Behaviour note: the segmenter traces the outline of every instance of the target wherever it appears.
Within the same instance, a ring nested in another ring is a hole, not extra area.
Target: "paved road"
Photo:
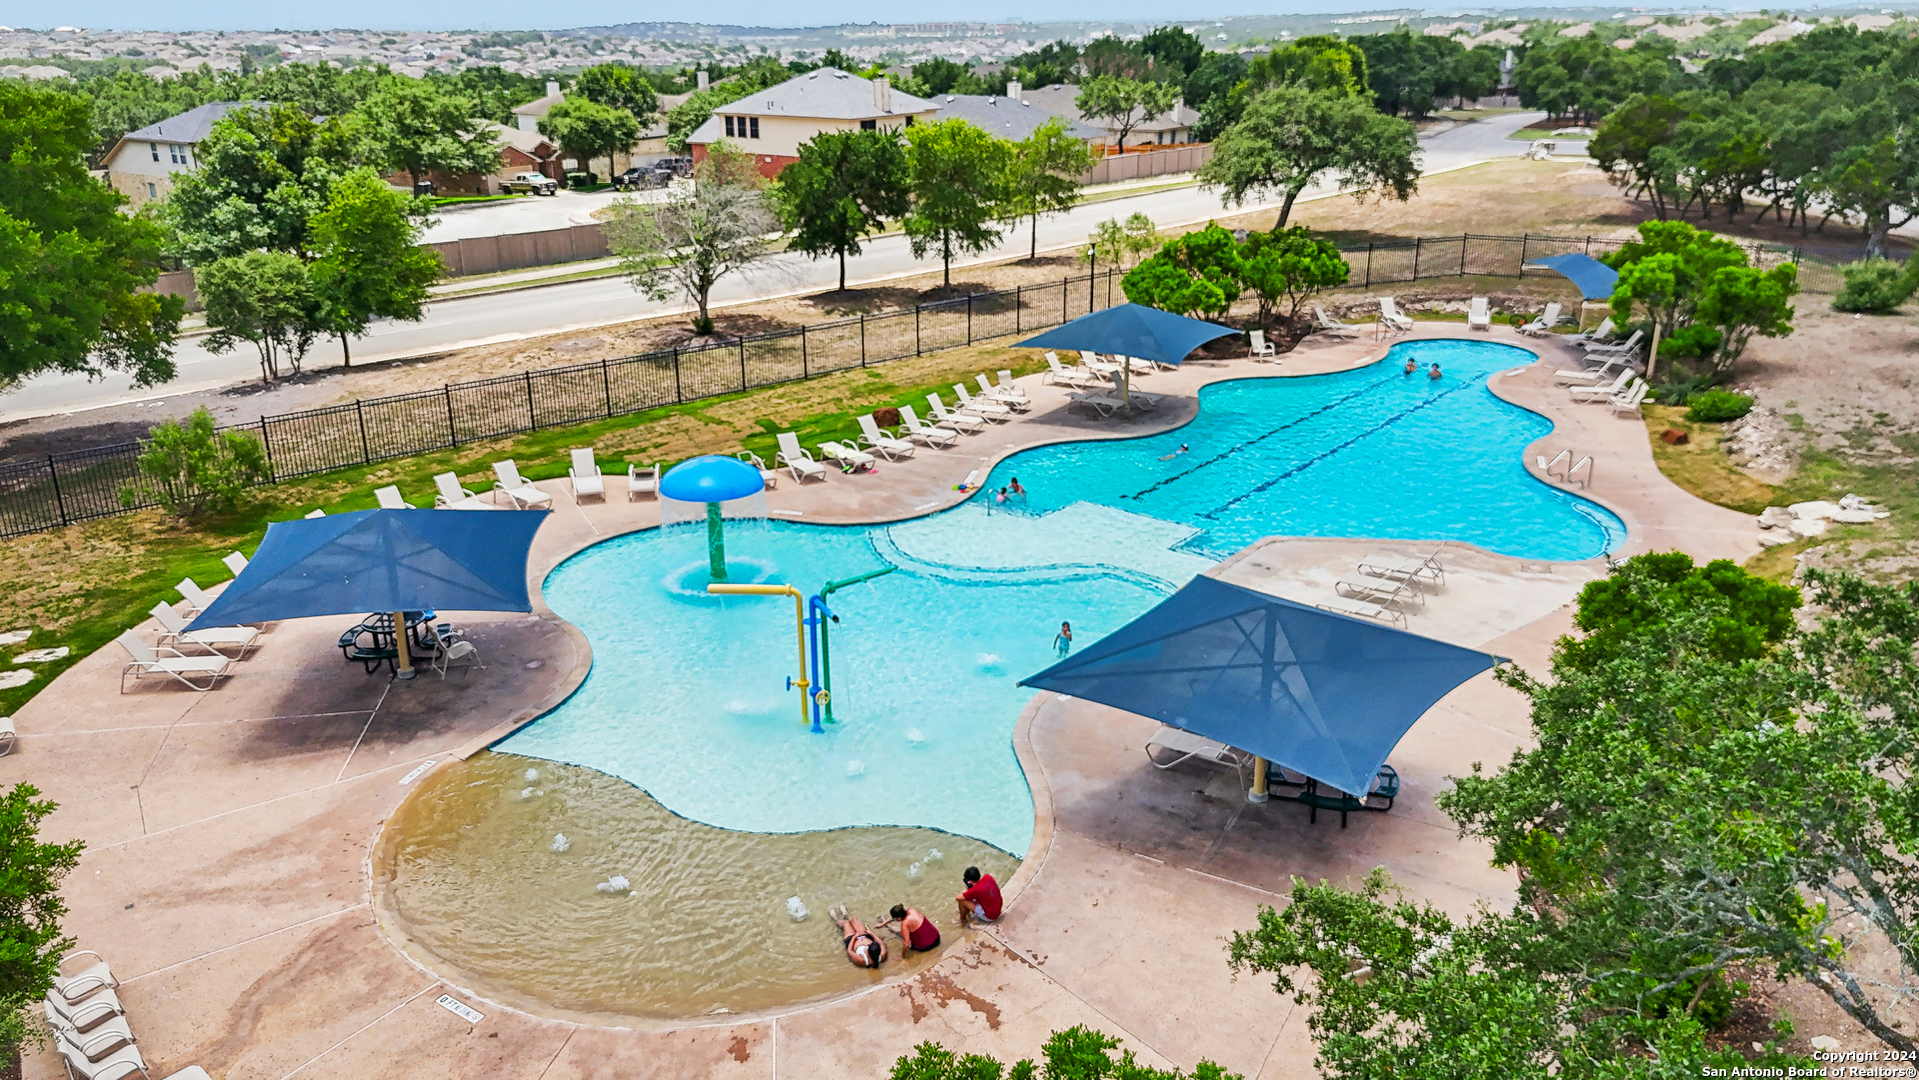
[[[679,304],[654,302],[634,292],[621,278],[608,278],[434,303],[419,323],[379,323],[353,347],[356,361],[412,356],[542,334],[573,331],[680,310]],[[167,386],[140,391],[119,374],[95,383],[69,374],[30,379],[0,399],[0,422],[217,388],[258,378],[258,365],[249,347],[220,357],[206,352],[200,337],[181,341],[176,355],[180,374]],[[1039,243],[1042,251],[1080,245],[1097,222],[1141,211],[1164,227],[1200,222],[1223,213],[1219,195],[1188,186],[1087,205],[1040,222]],[[1505,136],[1544,117],[1541,113],[1515,113],[1457,127],[1424,140],[1424,171],[1439,172],[1490,159],[1517,156],[1519,147]],[[836,266],[831,260],[813,261],[795,253],[770,259],[764,271],[751,277],[731,276],[714,289],[713,303],[724,304],[831,288],[836,282]],[[914,259],[903,236],[874,240],[849,268],[849,283],[862,284],[926,271],[936,265]],[[1023,229],[999,249],[956,266],[995,261],[1020,254],[1027,248]],[[308,358],[311,366],[336,362],[337,344],[321,343]],[[1278,203],[1248,203],[1244,211]]]

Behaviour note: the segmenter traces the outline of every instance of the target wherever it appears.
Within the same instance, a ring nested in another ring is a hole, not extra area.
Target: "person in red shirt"
[[[940,936],[934,922],[915,909],[897,904],[891,908],[889,920],[881,924],[881,928],[891,928],[902,938],[908,951],[931,951],[940,945]]]
[[[1002,910],[1002,896],[995,880],[991,875],[985,875],[976,867],[969,866],[964,872],[963,879],[967,887],[964,891],[956,896],[959,910],[960,926],[965,927],[971,922],[990,923],[998,921]]]

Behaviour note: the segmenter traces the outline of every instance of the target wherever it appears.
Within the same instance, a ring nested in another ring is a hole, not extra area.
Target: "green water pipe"
[[[834,722],[832,696],[830,692],[830,654],[828,628],[828,620],[822,620],[818,627],[818,642],[817,651],[821,664],[821,689],[828,690],[825,708],[825,718],[827,722]],[[893,572],[897,568],[889,566],[850,578],[826,583],[819,595],[822,601],[838,589],[867,581]]]
[[[706,506],[706,515],[708,538],[710,578],[715,582],[725,582],[727,578],[721,507],[718,502],[708,502]]]

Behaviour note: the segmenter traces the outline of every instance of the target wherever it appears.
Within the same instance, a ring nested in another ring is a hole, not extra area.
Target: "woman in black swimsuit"
[[[886,946],[859,920],[849,915],[843,905],[828,911],[838,925],[843,935],[842,942],[849,958],[857,967],[878,968],[886,959]]]

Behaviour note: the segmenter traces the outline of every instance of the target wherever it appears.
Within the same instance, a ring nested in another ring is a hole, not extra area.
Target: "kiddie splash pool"
[[[1109,633],[1232,551],[1270,534],[1457,540],[1527,559],[1594,558],[1624,539],[1624,526],[1604,508],[1536,481],[1520,465],[1523,448],[1551,428],[1545,419],[1495,398],[1486,379],[1533,359],[1522,349],[1471,340],[1398,344],[1377,364],[1334,375],[1219,383],[1202,390],[1199,416],[1184,428],[1147,438],[1058,445],[1016,454],[992,470],[987,486],[995,491],[1017,476],[1029,497],[999,505],[986,495],[939,514],[889,525],[836,527],[773,520],[728,525],[732,579],[794,584],[810,595],[824,583],[891,566],[895,572],[834,594],[832,727],[810,734],[784,681],[795,668],[791,599],[704,594],[705,532],[695,525],[650,530],[595,544],[554,569],[544,585],[547,604],[586,633],[595,654],[592,672],[567,702],[497,745],[468,787],[435,792],[437,826],[397,846],[393,891],[415,927],[496,922],[495,938],[540,921],[532,897],[479,905],[457,883],[501,875],[500,844],[524,831],[510,876],[532,881],[565,870],[567,855],[540,851],[565,821],[520,806],[514,766],[565,763],[564,776],[615,776],[713,836],[752,835],[742,859],[771,834],[813,834],[871,825],[886,879],[907,888],[912,850],[945,832],[971,852],[1025,853],[1033,835],[1033,802],[1012,747],[1011,730],[1029,694],[1016,680],[1051,663],[1060,623],[1069,622],[1080,645]],[[728,973],[771,939],[761,921],[734,919],[721,945],[702,939],[696,951],[725,961],[668,1006],[650,992],[613,1008],[658,1011],[748,1008],[857,980],[830,963],[816,981],[775,990]],[[624,948],[667,963],[695,945],[633,904],[620,913]],[[506,951],[475,949],[489,934],[469,928],[458,941],[440,933],[435,951],[490,978],[525,981]],[[870,866],[836,874],[809,856],[809,881],[863,880]],[[620,815],[594,811],[592,830],[617,830]],[[805,897],[816,911],[840,897]],[[868,849],[855,842],[826,863]],[[1409,352],[1422,370],[1402,373]]]

